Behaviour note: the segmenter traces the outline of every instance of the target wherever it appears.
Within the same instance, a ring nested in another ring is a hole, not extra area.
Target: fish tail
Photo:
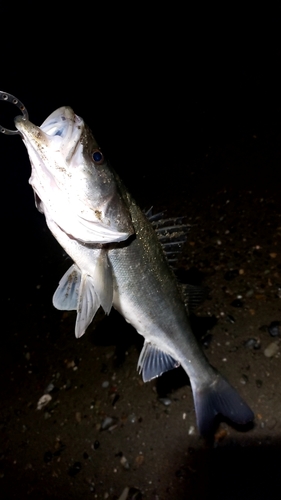
[[[217,372],[215,379],[210,385],[205,384],[200,387],[196,386],[191,380],[198,428],[201,435],[208,435],[214,431],[215,423],[217,415],[220,415],[238,425],[244,425],[254,421],[254,414],[248,405],[244,401],[233,387]]]

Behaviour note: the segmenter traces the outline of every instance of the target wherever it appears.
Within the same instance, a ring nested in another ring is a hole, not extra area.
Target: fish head
[[[38,127],[28,120],[21,116],[16,117],[15,125],[19,132],[28,151],[32,169],[31,177],[29,181],[34,191],[36,206],[45,216],[47,221],[52,220],[65,232],[71,237],[81,242],[88,244],[117,242],[125,240],[135,232],[128,207],[118,188],[118,184],[115,174],[104,157],[91,131],[80,117],[76,115],[70,107],[61,107],[55,111]]]

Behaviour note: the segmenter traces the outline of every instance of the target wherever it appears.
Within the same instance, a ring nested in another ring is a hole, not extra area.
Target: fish
[[[15,117],[15,125],[26,147],[31,165],[31,176],[29,180],[34,192],[36,208],[45,216],[47,226],[73,262],[60,281],[53,297],[53,305],[59,310],[76,310],[75,334],[78,339],[83,335],[100,307],[107,315],[113,307],[145,338],[138,362],[137,368],[145,383],[181,365],[189,377],[193,395],[198,431],[204,436],[214,432],[218,416],[238,425],[244,425],[252,422],[255,416],[249,406],[229,383],[208,361],[191,328],[188,308],[185,304],[177,280],[149,217],[142,211],[100,149],[89,127],[70,107],[65,106],[54,111],[39,128],[23,116]]]

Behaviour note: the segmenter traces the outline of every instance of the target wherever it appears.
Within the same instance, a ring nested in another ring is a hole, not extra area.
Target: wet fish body
[[[94,138],[82,119],[76,116],[71,108],[63,107],[54,112],[39,128],[21,117],[16,117],[16,126],[21,134],[28,151],[32,167],[31,184],[34,190],[37,208],[44,214],[49,228],[57,240],[75,262],[64,275],[53,298],[54,306],[61,310],[77,310],[75,332],[77,337],[82,336],[100,306],[109,314],[112,304],[144,338],[144,345],[139,358],[138,369],[142,374],[144,381],[148,381],[168,370],[181,365],[189,376],[193,393],[198,427],[202,435],[212,431],[216,415],[220,414],[237,424],[245,424],[253,420],[254,414],[236,391],[208,362],[197,342],[191,329],[187,311],[174,276],[152,225],[130,195],[117,175],[105,161]]]

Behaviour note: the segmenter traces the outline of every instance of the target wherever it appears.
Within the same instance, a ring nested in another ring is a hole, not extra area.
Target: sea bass
[[[131,196],[116,173],[105,159],[89,128],[69,107],[61,107],[49,116],[39,128],[23,117],[16,117],[15,123],[28,152],[32,168],[30,183],[34,191],[36,206],[45,216],[48,227],[74,263],[62,278],[53,298],[53,305],[60,310],[77,310],[75,330],[76,337],[83,335],[100,306],[108,315],[112,306],[144,337],[144,344],[138,362],[138,369],[145,382],[159,376],[164,372],[181,365],[189,376],[193,394],[198,428],[203,436],[213,430],[215,417],[220,414],[238,425],[253,421],[253,412],[229,383],[210,365],[195,338],[190,326],[189,317],[175,277],[152,225]]]

